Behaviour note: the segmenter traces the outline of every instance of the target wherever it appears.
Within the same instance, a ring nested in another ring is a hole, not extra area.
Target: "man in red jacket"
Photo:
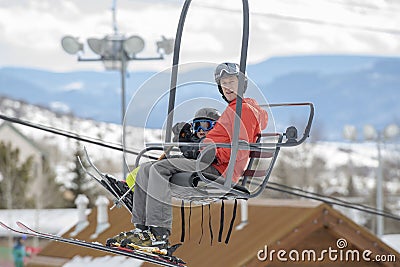
[[[233,136],[233,132],[237,95],[238,89],[239,75],[244,75],[239,72],[239,66],[234,63],[223,63],[218,65],[215,71],[215,81],[217,82],[219,90],[224,100],[228,101],[228,106],[223,113],[212,130],[207,135],[205,142],[222,143],[231,143]],[[266,127],[268,119],[268,115],[266,111],[260,107],[254,99],[248,98],[242,99],[242,115],[241,113],[239,140],[243,140],[250,143],[256,143],[257,135]],[[230,158],[230,148],[216,148],[216,162],[212,164],[224,177]],[[249,156],[249,151],[243,150],[238,150],[232,181],[237,182],[241,176],[248,162]],[[247,82],[246,77],[244,77],[246,90]]]
[[[136,229],[121,234],[113,238],[109,243],[115,242],[120,244],[123,239],[128,239],[124,241],[140,247],[156,247],[163,249],[169,246],[168,239],[171,232],[172,224],[171,186],[169,181],[174,174],[181,172],[196,172],[196,159],[190,158],[170,158],[159,161],[142,164],[137,174],[132,215],[132,221],[135,225]],[[215,69],[215,80],[223,99],[228,102],[228,106],[203,141],[207,143],[225,143],[230,144],[233,137],[235,112],[239,78],[241,74],[238,65],[234,63],[222,63]],[[258,134],[266,127],[268,119],[267,112],[260,107],[254,99],[243,98],[239,139],[251,143],[255,142]],[[199,163],[202,171],[219,176],[226,177],[226,172],[230,158],[231,149],[217,147],[210,158],[208,162],[204,161]],[[232,180],[235,184],[241,176],[249,160],[249,151],[238,149]],[[247,85],[246,77],[243,77],[245,81],[245,90]],[[195,156],[199,153],[189,153]]]

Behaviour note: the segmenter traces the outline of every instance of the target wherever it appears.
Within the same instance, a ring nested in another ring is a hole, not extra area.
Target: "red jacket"
[[[268,114],[266,110],[262,109],[254,99],[248,98],[243,99],[240,131],[239,136],[239,140],[244,140],[250,143],[256,142],[257,136],[263,130],[266,128],[268,120]],[[236,103],[236,99],[230,103],[216,123],[213,129],[209,131],[204,142],[212,143],[230,143],[233,137],[233,133]],[[249,158],[249,151],[245,150],[238,150],[236,162],[232,179],[232,181],[236,183],[242,175],[245,168],[246,168]],[[226,172],[230,158],[230,148],[217,148],[216,154],[217,162],[212,164],[222,175],[226,177]]]

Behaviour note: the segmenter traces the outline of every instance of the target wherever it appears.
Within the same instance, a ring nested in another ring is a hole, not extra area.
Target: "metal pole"
[[[113,0],[111,9],[112,11],[112,21],[114,34],[118,34],[118,29],[116,19],[116,5],[117,0]]]
[[[169,92],[169,97],[167,117],[166,130],[165,141],[166,143],[171,142],[172,128],[173,121],[176,96],[176,90],[178,74],[179,61],[181,41],[183,30],[184,25],[186,17],[191,1],[192,0],[185,0],[184,6],[183,6],[179,20],[175,39],[173,56],[173,60],[171,78]]]
[[[376,191],[376,206],[379,211],[383,211],[383,185],[382,187],[383,179],[383,171],[382,164],[381,149],[382,133],[378,133],[377,145],[378,155],[378,168],[377,172]],[[379,215],[377,215],[377,227],[376,232],[378,237],[382,237],[382,236],[384,232],[384,225],[383,216]]]
[[[249,9],[247,0],[242,0],[243,12],[242,46],[241,48],[240,63],[240,72],[238,86],[238,94],[236,100],[236,106],[235,110],[236,114],[234,121],[233,130],[233,135],[231,140],[232,146],[231,151],[230,158],[226,172],[226,178],[224,182],[224,186],[230,188],[232,184],[232,180],[237,157],[237,155],[239,144],[239,136],[242,119],[242,108],[244,89],[244,81],[246,73],[246,67],[248,46],[249,34]]]
[[[126,145],[126,141],[124,128],[125,108],[126,105],[125,100],[125,86],[126,66],[126,56],[125,51],[121,51],[122,56],[121,57],[121,104],[122,112],[121,116],[122,136],[122,142],[123,150],[122,159],[123,179],[125,179],[127,175],[127,167],[125,163],[124,153]],[[122,45],[121,44],[121,48],[122,50]]]
[[[6,167],[6,170],[4,174],[3,179],[5,179],[6,187],[6,193],[7,199],[6,197],[6,202],[8,217],[8,222],[10,223],[13,219],[13,215],[12,211],[13,207],[13,202],[12,185],[12,181],[13,177],[11,175],[11,171],[10,171],[8,166],[4,166]],[[13,236],[11,232],[9,232],[8,235],[8,246],[12,248],[13,246]]]

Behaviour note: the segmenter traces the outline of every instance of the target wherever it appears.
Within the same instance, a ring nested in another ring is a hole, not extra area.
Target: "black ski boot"
[[[141,235],[135,236],[130,235],[121,241],[121,246],[126,246],[126,247],[138,250],[143,250],[160,254],[164,254],[164,255],[168,254],[169,242],[168,240],[170,233],[168,229],[160,227],[150,227],[150,230],[144,230]]]
[[[152,227],[154,226],[150,227],[150,233],[149,235],[152,242],[152,246],[156,246],[160,248],[161,249],[167,249],[169,246],[169,238],[170,234],[171,234],[169,229],[162,227]]]
[[[121,232],[121,233],[111,238],[108,238],[106,242],[106,246],[118,246],[125,247],[127,243],[135,242],[139,242],[140,239],[142,243],[145,240],[149,240],[148,229],[148,227],[143,225],[137,224],[135,226],[136,228],[130,231],[125,232]]]

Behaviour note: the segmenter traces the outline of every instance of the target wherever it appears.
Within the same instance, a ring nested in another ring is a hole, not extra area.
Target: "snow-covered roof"
[[[75,257],[65,264],[64,263],[63,267],[108,267],[112,266],[125,267],[138,267],[142,265],[143,261],[135,259],[131,259],[123,256],[111,256],[97,257],[95,258],[88,256],[83,257],[79,256],[75,256]]]
[[[20,221],[30,226],[35,229],[45,232],[53,234],[58,234],[62,233],[76,224],[78,220],[78,216],[77,209],[70,208],[72,209],[45,209],[41,210],[31,209],[0,210],[0,221],[1,221],[12,227],[17,227],[15,222]],[[6,236],[10,232],[0,227],[0,236]]]
[[[400,234],[392,234],[388,235],[384,235],[382,238],[383,241],[394,249],[398,252],[400,253]]]

